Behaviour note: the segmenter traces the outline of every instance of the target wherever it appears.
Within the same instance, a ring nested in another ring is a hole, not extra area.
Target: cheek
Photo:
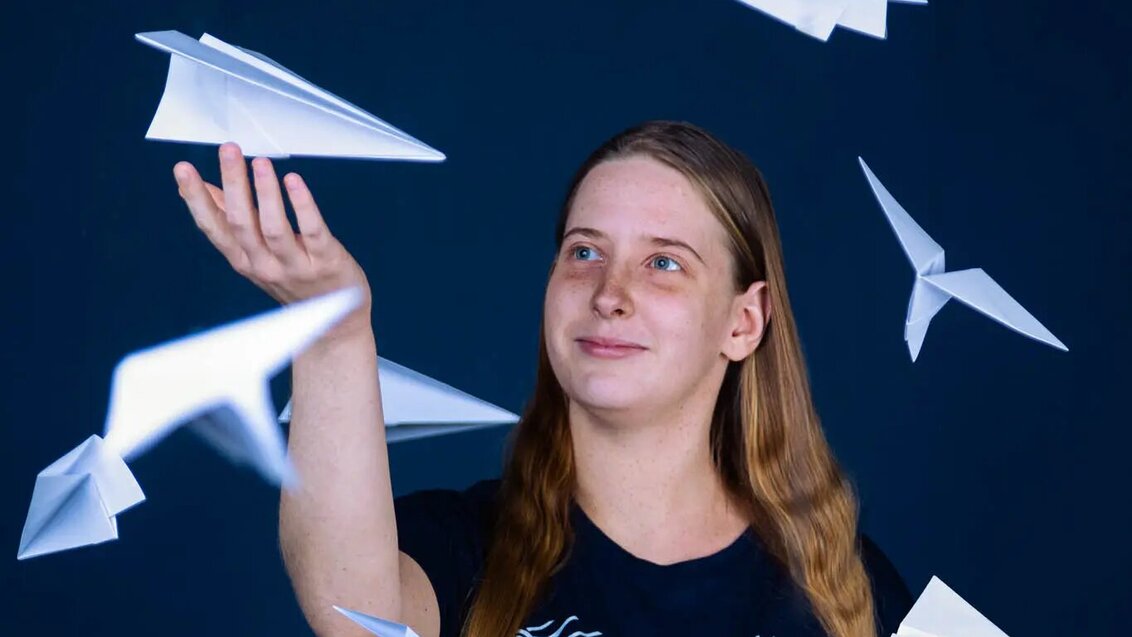
[[[695,356],[702,353],[705,348],[713,348],[717,346],[717,333],[720,327],[714,320],[714,316],[704,302],[689,298],[685,295],[657,295],[651,299],[649,315],[655,329],[664,334],[672,350],[682,356]]]

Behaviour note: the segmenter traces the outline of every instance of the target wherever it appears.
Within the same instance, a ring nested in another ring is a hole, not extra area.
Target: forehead
[[[642,157],[632,157],[604,162],[591,169],[580,185],[567,219],[566,231],[577,226],[591,227],[615,237],[629,238],[653,236],[667,236],[688,242],[702,254],[724,238],[724,230],[696,187],[680,172],[653,159]]]

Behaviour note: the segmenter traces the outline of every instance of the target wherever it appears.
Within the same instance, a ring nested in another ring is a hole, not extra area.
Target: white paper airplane
[[[116,515],[143,501],[146,497],[121,457],[107,449],[99,435],[92,437],[46,468],[37,476],[30,510],[21,536],[18,560],[72,548],[110,541],[118,538]]]
[[[118,539],[116,515],[146,499],[126,463],[182,425],[194,430],[235,463],[251,465],[272,484],[288,486],[296,481],[270,397],[268,380],[292,358],[357,306],[363,296],[359,289],[348,288],[125,356],[114,371],[105,438],[93,436],[38,474],[18,552],[19,559]]]
[[[927,0],[739,0],[745,4],[792,26],[798,30],[822,41],[827,41],[835,26],[841,26],[881,39],[887,37],[887,6],[889,1],[907,4],[927,5]]]
[[[138,41],[171,54],[165,90],[145,138],[150,139],[211,144],[235,141],[247,156],[286,157],[292,155],[431,161],[444,161],[445,155],[354,105],[314,85],[265,56],[226,43],[206,33],[199,41],[174,30],[134,34]]]
[[[517,415],[387,359],[378,357],[378,371],[387,441],[394,442],[515,423],[520,419]],[[291,402],[289,401],[280,414],[280,423],[289,423],[291,418]]]
[[[1009,637],[934,575],[931,580],[895,633],[893,637]]]
[[[382,637],[419,637],[416,633],[406,625],[400,624],[336,606],[333,608],[373,634]]]
[[[918,356],[931,320],[950,299],[954,298],[1011,329],[1040,342],[1067,351],[1067,347],[1039,322],[980,268],[949,272],[945,271],[944,250],[919,226],[873,174],[862,158],[858,159],[872,189],[916,273],[916,277],[906,316],[905,337],[913,362]]]

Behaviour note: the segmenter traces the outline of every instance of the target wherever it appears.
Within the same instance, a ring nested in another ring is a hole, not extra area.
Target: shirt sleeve
[[[449,490],[429,490],[417,492],[396,498],[394,502],[399,549],[419,564],[433,586],[438,604],[441,637],[458,637],[473,587],[482,568],[485,551],[484,526],[486,513],[482,496],[484,484],[482,483],[464,492]]]
[[[891,635],[896,633],[898,627],[913,605],[913,599],[905,582],[893,564],[874,542],[866,536],[862,536],[861,541],[862,558],[871,580],[879,635]]]

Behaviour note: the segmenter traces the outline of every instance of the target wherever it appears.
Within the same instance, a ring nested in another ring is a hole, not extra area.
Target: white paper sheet
[[[334,605],[333,608],[373,634],[382,637],[419,637],[416,633],[408,626],[339,607]]]
[[[1009,637],[1002,631],[939,579],[933,576],[928,585],[900,626],[894,637]]]
[[[236,141],[246,155],[276,157],[297,155],[429,161],[443,161],[444,154],[335,95],[311,83],[263,55],[234,46],[205,33],[199,41],[176,31],[136,33],[136,40],[172,55],[165,90],[147,134],[147,139],[214,144]]]
[[[916,274],[905,322],[905,337],[913,362],[917,359],[932,318],[952,297],[1011,329],[1030,338],[1064,351],[1068,348],[980,268],[950,272],[946,271],[944,249],[929,236],[894,198],[869,168],[862,158],[859,162],[870,185]]]
[[[42,471],[37,477],[17,556],[21,559],[117,539],[117,514],[146,499],[126,463],[181,426],[188,426],[233,461],[251,465],[270,483],[287,486],[296,480],[269,395],[268,380],[292,358],[355,308],[363,296],[358,288],[348,288],[129,355],[114,370],[105,439],[95,435]]]
[[[379,358],[378,367],[387,442],[394,442],[510,424],[518,421],[517,415],[385,358]],[[291,405],[290,400],[281,413],[279,422],[290,423]]]
[[[739,0],[745,4],[792,26],[798,30],[826,42],[837,25],[881,39],[887,38],[887,8],[889,1],[907,4],[927,5],[927,0]]]

